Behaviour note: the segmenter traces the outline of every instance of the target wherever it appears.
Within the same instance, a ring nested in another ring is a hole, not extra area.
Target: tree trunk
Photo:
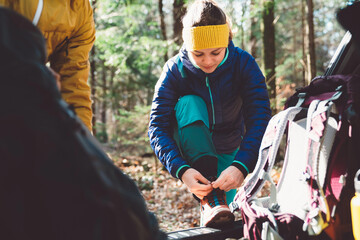
[[[102,87],[103,95],[102,99],[101,116],[102,127],[101,128],[101,141],[105,143],[108,141],[107,130],[107,116],[106,118],[107,106],[108,98],[107,94],[108,90],[107,83],[107,68],[105,65],[104,61],[102,61]]]
[[[297,76],[297,48],[298,50],[297,41],[297,31],[295,27],[295,22],[292,26],[293,48],[293,62],[293,81],[297,86],[299,83]]]
[[[316,75],[316,67],[315,46],[314,28],[313,17],[313,1],[311,0],[307,0],[307,27],[308,45],[307,60],[308,70],[307,83],[308,85],[311,81]]]
[[[276,113],[276,86],[275,63],[275,37],[274,14],[274,0],[264,0],[263,3],[262,21],[263,39],[263,61],[266,81],[269,88],[269,94],[272,112],[273,114]]]
[[[241,5],[241,21],[240,25],[241,37],[241,41],[240,45],[242,49],[245,49],[245,26],[244,28],[245,22],[245,14],[247,11],[247,2],[245,1],[243,1]]]
[[[301,0],[301,4],[302,22],[302,62],[303,69],[302,76],[302,86],[306,86],[307,84],[307,62],[306,56],[307,48],[308,48],[307,45],[308,40],[306,32],[306,22],[305,17],[306,19],[305,12],[305,7],[304,0]]]
[[[183,42],[182,37],[182,30],[183,26],[182,23],[182,19],[186,11],[184,0],[174,0],[173,5],[173,18],[174,22],[173,29],[173,38],[176,44],[180,46],[181,46],[182,42]]]
[[[163,0],[158,0],[158,7],[160,19],[160,26],[163,40],[166,41],[167,39],[166,26],[164,17],[163,6]],[[167,51],[164,54],[164,62],[166,62],[168,60]]]
[[[115,71],[116,71],[115,67],[111,66],[110,73],[109,85],[108,90],[109,88],[109,94],[110,104],[111,112],[113,112],[117,110],[117,107],[115,107],[116,103],[115,97],[116,91],[114,89],[114,83]]]
[[[250,53],[256,60],[257,54],[256,42],[257,42],[255,34],[256,30],[256,18],[253,14],[250,20]],[[251,0],[250,7],[250,11],[253,12],[254,10],[254,0]]]
[[[93,102],[92,105],[92,110],[93,114],[92,123],[93,128],[92,129],[93,135],[96,136],[96,127],[95,129],[96,121],[96,75],[96,51],[95,46],[94,44],[90,53],[90,78],[91,94],[91,98]],[[93,0],[91,1],[93,10],[94,21],[96,24],[95,10],[96,12],[96,0]]]

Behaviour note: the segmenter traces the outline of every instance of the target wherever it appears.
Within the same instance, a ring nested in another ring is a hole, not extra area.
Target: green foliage
[[[164,41],[161,34],[157,0],[97,0],[95,19],[97,31],[97,38],[95,43],[96,53],[96,74],[97,78],[95,99],[98,103],[97,108],[100,113],[102,109],[101,103],[107,101],[107,123],[96,123],[97,136],[101,141],[107,139],[121,150],[131,152],[151,152],[148,142],[147,131],[148,117],[154,86],[161,73],[162,68],[169,53],[176,52],[179,47],[171,40],[172,30],[172,7],[175,0],[163,1],[169,40]],[[229,16],[232,21],[232,28],[235,34],[233,40],[236,45],[250,52],[250,46],[255,45],[256,60],[259,66],[263,66],[261,54],[262,48],[261,15],[265,6],[265,12],[273,8],[275,18],[274,22],[276,34],[276,82],[279,86],[289,84],[301,87],[303,83],[304,60],[303,51],[303,36],[301,4],[303,0],[288,1],[284,0],[265,1],[237,0],[217,0],[219,4]],[[313,0],[314,6],[315,44],[316,48],[317,74],[322,74],[326,68],[343,35],[344,31],[336,21],[336,10],[353,1],[349,0]],[[250,34],[251,30],[255,38],[256,42],[250,42]],[[277,99],[277,103],[281,106],[283,99]],[[103,73],[105,67],[107,72]]]
[[[336,14],[337,10],[346,6],[345,1],[343,0],[321,1],[317,0],[319,1],[315,1],[314,19],[316,43],[316,55],[317,75],[323,74],[327,67],[329,62],[342,38],[344,36],[345,32],[336,19]]]
[[[128,111],[123,109],[119,109],[118,113],[115,117],[116,124],[110,137],[113,144],[124,156],[129,155],[143,155],[141,154],[152,152],[147,134],[150,110],[150,106],[136,106],[134,110]]]
[[[121,92],[127,92],[122,96],[117,96],[117,99],[124,102],[128,101],[130,96],[135,96],[139,95],[137,92],[144,92],[140,95],[149,94],[146,90],[153,89],[160,74],[164,61],[164,56],[167,51],[168,44],[161,39],[161,35],[155,1],[127,1],[126,4],[118,1],[106,0],[100,1],[97,23],[98,22],[96,46],[99,51],[99,58],[105,61],[105,65],[116,68],[116,73],[113,80],[116,87],[121,88]],[[135,103],[128,107],[131,108],[142,100],[134,98]]]
[[[100,142],[104,143],[108,141],[108,135],[106,129],[104,125],[104,123],[97,122],[95,127],[96,131],[96,137]]]
[[[274,10],[275,4],[274,0],[264,0],[263,9],[264,13],[267,15],[272,11]]]
[[[98,0],[95,14],[97,29],[95,46],[96,50],[96,86],[91,86],[96,88],[96,108],[97,112],[96,135],[100,141],[108,141],[122,151],[130,153],[145,151],[150,152],[147,134],[147,121],[149,112],[142,113],[142,106],[148,106],[151,102],[154,86],[161,73],[165,60],[165,55],[171,44],[162,40],[159,22],[159,17],[156,0],[137,0],[133,1],[123,0]],[[100,116],[99,112],[106,112],[106,123]],[[106,110],[101,103],[107,101]]]

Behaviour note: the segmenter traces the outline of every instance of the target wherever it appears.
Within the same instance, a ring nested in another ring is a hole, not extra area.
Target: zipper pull
[[[209,82],[207,74],[205,79],[206,83],[206,86],[209,87]]]

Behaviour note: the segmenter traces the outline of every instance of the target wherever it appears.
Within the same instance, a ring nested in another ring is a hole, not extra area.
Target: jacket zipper
[[[213,101],[212,94],[209,82],[208,76],[206,74],[206,80],[205,78],[206,84],[207,88],[208,86],[209,92],[211,103],[212,111],[213,123],[210,130],[212,132],[214,128],[215,122],[215,114]]]

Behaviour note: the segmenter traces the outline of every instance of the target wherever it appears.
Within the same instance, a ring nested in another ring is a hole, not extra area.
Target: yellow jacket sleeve
[[[61,93],[64,100],[69,104],[73,106],[77,114],[90,131],[92,131],[92,112],[91,107],[92,103],[90,97],[91,91],[87,82],[88,80],[90,66],[89,61],[89,53],[95,40],[95,29],[92,10],[89,1],[85,0],[78,13],[76,27],[70,36],[71,37],[66,38],[64,43],[60,49],[56,49],[49,57],[50,65],[54,70],[60,74],[61,78]]]
[[[90,131],[92,130],[92,115],[90,95],[91,93],[90,88],[87,82],[89,73],[89,53],[95,41],[95,29],[92,10],[89,0],[53,0],[44,2],[43,8],[37,25],[44,35],[47,44],[48,58],[50,65],[61,77],[61,90],[62,96],[67,103],[73,106],[77,114]],[[39,1],[37,0],[21,0],[17,1],[7,0],[0,0],[0,6],[9,7],[23,15],[32,21],[37,10]]]

